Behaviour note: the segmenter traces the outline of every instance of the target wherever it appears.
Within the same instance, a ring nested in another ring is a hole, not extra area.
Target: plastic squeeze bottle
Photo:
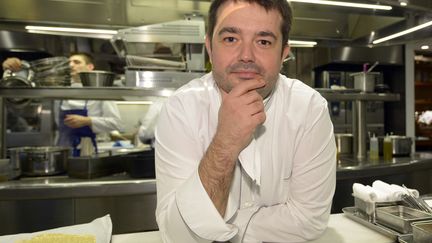
[[[385,161],[391,160],[393,156],[392,155],[392,143],[391,138],[387,133],[383,141],[383,156]]]
[[[374,133],[373,135],[370,139],[370,145],[369,156],[371,160],[378,160],[379,158],[379,147],[378,138],[377,138]]]

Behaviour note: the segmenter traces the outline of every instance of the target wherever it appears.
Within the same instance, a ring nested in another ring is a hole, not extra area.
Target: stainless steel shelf
[[[389,93],[353,93],[333,92],[319,91],[322,96],[329,101],[353,101],[357,100],[362,101],[396,101],[400,100],[400,96],[399,94]]]
[[[164,96],[165,97],[169,96],[176,90],[173,88],[146,88],[124,87],[108,87],[104,88],[86,87],[82,88],[62,87],[57,87],[43,88],[37,87],[33,88],[21,87],[16,87],[12,88],[0,88],[0,96],[7,98],[26,98],[49,99],[81,99],[104,100],[134,100],[138,99],[141,100],[150,97]]]

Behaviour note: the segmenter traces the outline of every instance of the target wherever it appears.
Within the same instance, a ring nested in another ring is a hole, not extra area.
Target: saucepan
[[[65,147],[53,146],[29,146],[25,147],[19,147],[7,149],[12,163],[20,166],[22,175],[35,176],[40,176],[53,175],[63,173],[66,171],[69,152],[69,148]]]
[[[352,134],[344,133],[336,133],[335,135],[337,150],[338,155],[349,155],[353,154],[353,136]]]

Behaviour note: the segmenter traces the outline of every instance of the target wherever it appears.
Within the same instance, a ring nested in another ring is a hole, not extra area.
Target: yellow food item
[[[14,243],[96,243],[96,239],[95,236],[91,235],[81,235],[71,234],[51,233],[44,233],[31,238],[32,239],[19,240]]]

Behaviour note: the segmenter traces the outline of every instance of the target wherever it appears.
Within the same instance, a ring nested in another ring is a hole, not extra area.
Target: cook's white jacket
[[[225,216],[221,217],[205,190],[198,175],[198,166],[215,133],[218,119],[218,111],[221,104],[221,95],[210,72],[201,78],[193,80],[178,90],[166,103],[161,112],[156,130],[157,222],[164,242],[182,243],[222,241],[241,242],[301,242],[317,238],[325,230],[329,217],[332,199],[335,188],[336,153],[333,127],[329,115],[326,100],[317,92],[300,81],[280,75],[273,94],[265,100],[266,121],[256,132],[253,141],[241,152],[235,170]]]

